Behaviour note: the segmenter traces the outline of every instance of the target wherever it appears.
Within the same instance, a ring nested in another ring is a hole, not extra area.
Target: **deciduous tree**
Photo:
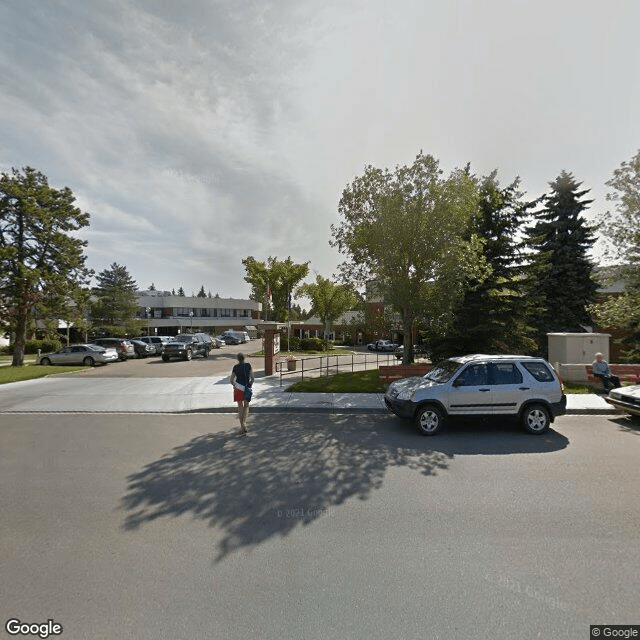
[[[257,260],[251,255],[242,260],[246,273],[244,280],[252,286],[250,298],[264,304],[263,317],[265,317],[269,306],[273,307],[273,320],[283,321],[287,319],[291,299],[297,286],[309,273],[309,261],[302,263],[294,263],[290,257],[281,261],[274,257],[269,257],[266,262]],[[268,300],[270,292],[271,302]]]
[[[486,267],[482,254],[482,242],[477,236],[468,232],[471,218],[477,207],[477,186],[467,169],[454,171],[445,178],[436,158],[420,153],[411,165],[397,167],[392,171],[370,166],[344,190],[339,204],[340,224],[332,226],[333,244],[346,257],[340,268],[343,279],[363,286],[367,280],[374,280],[385,302],[392,305],[401,315],[405,343],[404,362],[412,362],[412,332],[415,320],[424,318],[428,322],[445,321],[464,292],[465,283],[472,277],[482,279]]]
[[[615,206],[602,216],[600,229],[602,233],[610,242],[608,256],[619,263],[610,270],[612,280],[623,280],[626,288],[621,296],[608,298],[604,303],[593,305],[591,310],[599,325],[604,327],[613,326],[629,330],[631,334],[627,341],[628,345],[625,355],[626,359],[637,361],[640,356],[640,151],[629,161],[622,162],[620,167],[614,171],[613,177],[606,183],[610,190],[606,198]]]
[[[315,283],[301,285],[297,291],[298,295],[308,297],[312,302],[311,314],[319,317],[324,327],[324,335],[326,340],[331,331],[332,323],[341,315],[352,308],[357,303],[357,298],[353,290],[349,285],[336,283],[317,274]]]

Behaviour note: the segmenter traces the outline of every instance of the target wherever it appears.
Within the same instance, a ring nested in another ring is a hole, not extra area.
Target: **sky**
[[[569,171],[591,191],[590,221],[600,219],[608,210],[606,182],[621,163],[631,159],[640,147],[640,3],[635,0],[290,0],[0,0],[0,171],[31,166],[47,175],[50,186],[71,188],[81,209],[91,214],[90,226],[79,234],[87,241],[87,265],[99,272],[115,262],[125,266],[141,288],[184,289],[187,296],[201,288],[224,297],[247,298],[250,291],[241,261],[246,256],[310,261],[310,277],[334,275],[341,256],[329,244],[342,190],[370,164],[382,168],[410,164],[421,150],[438,158],[445,173],[469,163],[479,176],[496,169],[503,185],[520,176],[526,195],[538,198],[562,170]]]

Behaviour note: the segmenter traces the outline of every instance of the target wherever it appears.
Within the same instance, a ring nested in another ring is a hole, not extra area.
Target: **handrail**
[[[282,386],[283,377],[289,375],[299,375],[303,381],[305,373],[309,374],[310,372],[319,371],[321,375],[328,375],[335,370],[336,374],[349,368],[353,373],[357,368],[364,370],[371,368],[379,368],[380,364],[384,364],[389,365],[390,361],[394,364],[400,364],[395,362],[395,356],[392,352],[386,353],[380,353],[376,352],[374,359],[372,354],[365,352],[361,353],[313,356],[297,358],[294,360],[301,363],[301,369],[287,370],[286,364],[289,360],[282,358],[276,362],[276,372],[280,372],[280,386]],[[308,361],[320,360],[318,366],[308,367]],[[342,362],[341,359],[349,359],[349,362]],[[331,358],[335,358],[335,362],[331,363]],[[307,365],[305,368],[305,361]]]

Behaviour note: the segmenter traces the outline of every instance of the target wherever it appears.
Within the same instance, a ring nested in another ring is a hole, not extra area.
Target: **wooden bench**
[[[632,384],[640,384],[640,365],[630,364],[610,364],[609,367],[612,374],[618,376],[621,382],[628,382]],[[602,380],[593,376],[592,365],[587,365],[585,366],[588,382],[595,386],[601,386]]]
[[[421,376],[428,372],[433,366],[431,363],[423,363],[415,364],[403,365],[402,364],[386,366],[379,366],[379,372],[380,380],[387,384],[395,380],[408,377],[417,376]]]

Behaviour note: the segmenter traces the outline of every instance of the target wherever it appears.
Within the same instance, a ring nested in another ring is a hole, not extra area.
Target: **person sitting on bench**
[[[614,388],[619,388],[621,385],[619,377],[612,374],[608,364],[603,358],[602,353],[595,353],[596,360],[592,364],[592,370],[594,377],[602,379],[603,385],[606,392]]]

